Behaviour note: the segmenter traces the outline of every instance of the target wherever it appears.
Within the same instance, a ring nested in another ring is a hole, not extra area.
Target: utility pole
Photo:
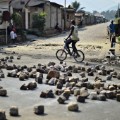
[[[66,0],[64,0],[64,31],[66,28]]]

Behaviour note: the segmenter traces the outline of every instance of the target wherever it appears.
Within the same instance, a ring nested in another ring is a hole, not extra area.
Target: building
[[[7,22],[3,21],[2,17],[3,19],[3,12],[5,11],[9,11],[9,4],[8,0],[0,0],[0,29],[5,29],[6,27],[6,23]],[[8,26],[8,21],[7,24]]]
[[[45,0],[30,0],[28,3],[28,0],[23,0],[25,1],[20,2],[22,1],[13,1],[12,3],[13,11],[19,12],[22,16],[23,20],[23,27],[26,29],[31,29],[32,27],[33,19],[33,15],[41,12],[45,12],[46,14],[46,18],[45,29],[47,29],[54,28],[57,23],[58,23],[61,28],[62,26],[62,14],[61,7],[63,7],[63,6],[54,2],[52,2]]]

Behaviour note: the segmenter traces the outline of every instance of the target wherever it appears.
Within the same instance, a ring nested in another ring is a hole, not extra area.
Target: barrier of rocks
[[[38,84],[47,84],[48,85],[53,86],[57,89],[53,90],[42,91],[39,96],[42,98],[57,98],[56,101],[60,104],[65,104],[67,100],[71,100],[69,98],[72,96],[74,96],[77,103],[72,102],[68,104],[68,110],[71,111],[78,111],[79,109],[79,102],[81,103],[85,103],[86,99],[97,100],[102,101],[106,101],[106,99],[114,99],[119,102],[120,102],[120,84],[114,84],[109,82],[113,81],[114,81],[114,79],[120,80],[120,73],[115,71],[114,69],[107,69],[104,65],[88,66],[90,64],[86,63],[86,66],[67,66],[67,64],[56,65],[56,63],[52,62],[48,63],[48,65],[44,65],[40,64],[29,67],[27,65],[19,66],[12,64],[14,65],[9,65],[8,60],[13,60],[14,58],[13,56],[9,56],[11,57],[2,58],[0,64],[0,78],[4,78],[5,76],[2,70],[3,69],[9,70],[7,76],[8,77],[19,78],[20,82],[24,81],[29,80],[29,78],[33,79],[35,81],[23,84],[20,88],[20,90],[33,90],[37,88]],[[40,115],[44,114],[44,107],[43,105],[41,106],[35,106],[34,109],[34,113]],[[10,115],[13,116],[17,116],[19,115],[17,107],[11,107],[10,110]],[[3,89],[1,85],[0,90],[0,96],[6,96],[7,94],[7,90]],[[44,75],[48,76],[45,79]],[[47,81],[44,83],[43,80]],[[109,83],[110,84],[106,84],[108,81]],[[101,78],[104,77],[104,79]]]

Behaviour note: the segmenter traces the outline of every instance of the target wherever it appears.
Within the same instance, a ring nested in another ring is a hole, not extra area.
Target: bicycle
[[[70,48],[70,52],[72,56],[75,60],[75,61],[80,63],[81,62],[85,59],[85,55],[84,54],[81,50],[77,50],[77,52],[74,52],[72,48],[73,47],[68,47]],[[64,49],[58,49],[56,52],[56,58],[61,61],[64,61],[67,57],[68,53],[69,55],[67,48],[66,47],[66,43],[63,48]]]

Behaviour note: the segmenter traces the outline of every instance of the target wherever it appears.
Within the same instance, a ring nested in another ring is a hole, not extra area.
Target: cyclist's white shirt
[[[79,40],[78,33],[78,27],[73,25],[70,27],[74,27],[74,30],[71,37],[72,40]]]

